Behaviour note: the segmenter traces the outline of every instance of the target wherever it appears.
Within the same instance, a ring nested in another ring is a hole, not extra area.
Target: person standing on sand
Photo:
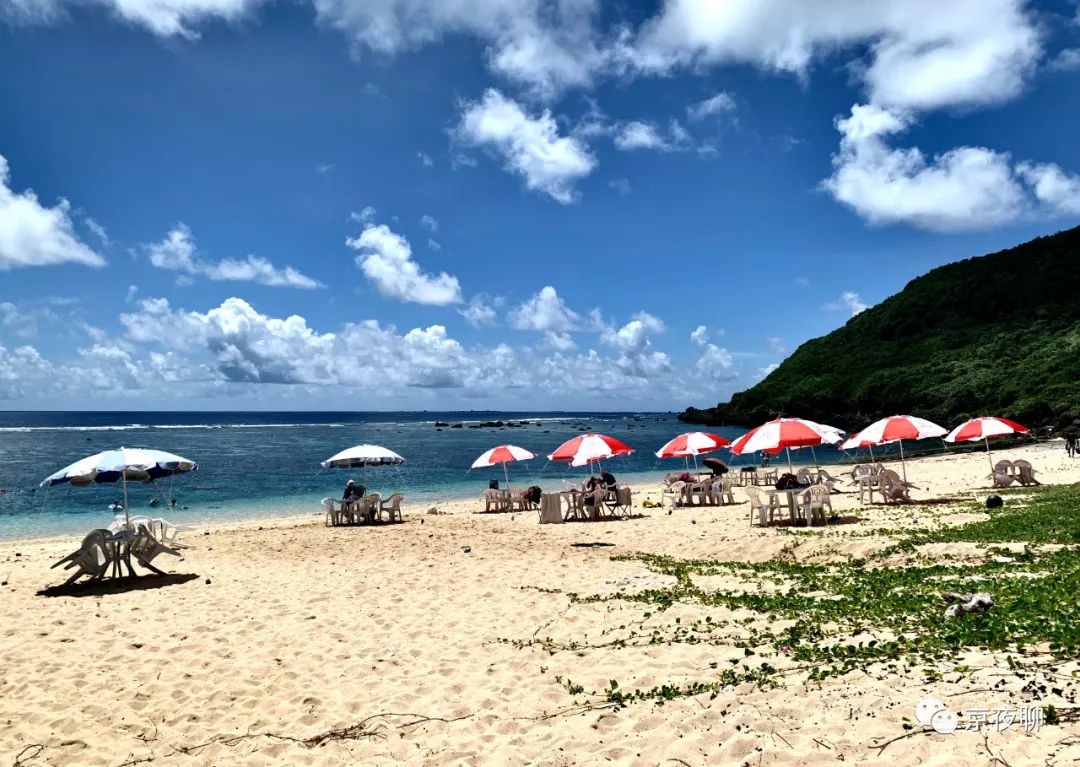
[[[1069,457],[1075,457],[1077,452],[1077,436],[1073,433],[1069,433],[1065,439],[1065,447]]]

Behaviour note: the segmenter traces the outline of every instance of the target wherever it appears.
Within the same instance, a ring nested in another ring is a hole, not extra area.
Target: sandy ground
[[[612,553],[647,552],[699,558],[758,561],[782,554],[801,560],[863,554],[887,543],[872,530],[911,522],[909,510],[863,509],[855,522],[799,535],[747,526],[748,506],[678,510],[673,515],[639,506],[656,488],[638,489],[634,520],[538,526],[535,513],[488,515],[466,513],[482,504],[445,504],[437,516],[407,504],[405,525],[329,529],[316,517],[187,530],[188,556],[164,562],[171,572],[194,577],[157,579],[87,596],[46,597],[37,591],[64,579],[48,565],[76,547],[73,538],[0,544],[0,765],[326,765],[349,764],[585,765],[600,764],[683,765],[1055,765],[1080,760],[1078,725],[977,734],[922,735],[897,741],[882,752],[872,746],[901,734],[918,701],[936,695],[957,708],[1016,708],[1027,703],[1019,681],[990,690],[1004,659],[974,652],[968,662],[980,672],[927,684],[920,675],[854,674],[809,686],[797,681],[767,692],[745,683],[720,694],[581,712],[557,677],[596,690],[617,678],[624,689],[709,679],[711,662],[726,666],[743,656],[733,628],[730,644],[667,644],[555,652],[512,643],[537,637],[597,644],[635,620],[648,627],[648,606],[622,602],[572,605],[557,589],[587,594],[652,587],[663,581],[636,562],[612,562]],[[907,470],[920,498],[966,491],[985,496],[986,456],[976,455],[911,460]],[[1002,452],[998,457],[1028,457],[1046,483],[1080,482],[1080,460],[1068,461],[1059,442]],[[300,742],[357,723],[375,736]],[[699,617],[705,611],[679,604],[662,619]],[[857,497],[833,496],[836,510],[852,515]],[[718,622],[731,616],[710,608]],[[613,546],[574,547],[594,541]]]

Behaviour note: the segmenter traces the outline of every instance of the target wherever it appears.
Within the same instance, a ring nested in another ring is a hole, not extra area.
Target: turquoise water
[[[635,455],[613,459],[604,465],[623,481],[654,479],[683,465],[679,460],[658,461],[653,453],[669,439],[692,428],[677,421],[673,414],[647,413],[160,413],[34,413],[0,412],[0,489],[0,539],[83,533],[112,519],[108,506],[122,497],[120,485],[106,484],[82,488],[36,488],[42,478],[82,457],[113,447],[147,447],[171,451],[199,463],[199,471],[152,485],[128,485],[132,511],[162,515],[179,524],[238,520],[318,511],[321,497],[338,497],[350,477],[385,495],[398,491],[406,493],[408,503],[426,507],[437,501],[480,496],[491,478],[503,479],[501,469],[467,470],[475,458],[486,449],[508,442],[538,453],[538,459],[510,465],[512,483],[560,490],[564,479],[580,480],[588,471],[548,463],[544,457],[567,439],[587,431],[611,434],[635,448]],[[405,456],[405,465],[349,471],[323,470],[318,463],[342,449],[360,443],[376,443]],[[528,421],[520,428],[467,428],[480,421]],[[175,495],[178,508],[152,510],[150,499]],[[712,429],[732,440],[745,431],[739,428]],[[747,463],[722,450],[715,454],[732,464]],[[464,428],[435,428],[435,422],[462,423]],[[823,449],[817,455],[826,460],[836,459],[835,451]],[[810,461],[808,450],[798,457]]]

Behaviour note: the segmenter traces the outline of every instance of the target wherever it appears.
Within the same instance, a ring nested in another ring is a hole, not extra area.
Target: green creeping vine
[[[1010,667],[1024,669],[1026,658],[1049,658],[1052,665],[1080,656],[1080,486],[1039,488],[1023,501],[988,512],[990,518],[964,525],[915,532],[863,559],[810,564],[778,559],[755,563],[685,559],[642,553],[612,557],[618,561],[637,561],[653,573],[675,579],[669,587],[591,596],[567,595],[573,603],[627,603],[652,606],[639,622],[606,631],[602,642],[557,642],[549,637],[507,641],[518,647],[539,647],[552,654],[605,647],[617,649],[645,644],[706,643],[743,649],[744,657],[729,662],[734,665],[682,686],[665,685],[647,690],[626,690],[612,679],[607,688],[589,693],[617,707],[649,699],[658,703],[685,696],[717,692],[727,686],[751,681],[762,686],[779,684],[782,676],[797,674],[809,682],[878,666],[889,673],[920,667],[929,679],[940,679],[946,665],[967,649],[1008,652]],[[954,620],[943,619],[944,592],[990,591],[994,600],[993,610]],[[977,560],[927,563],[918,555],[920,545],[952,542],[978,543],[981,552]],[[710,617],[684,623],[680,617],[663,626],[664,615],[676,604],[727,610],[725,621]],[[702,588],[694,578],[726,575],[752,587],[747,590]],[[904,555],[909,564],[899,567],[883,566],[884,559]],[[1025,544],[1022,553],[991,544]],[[585,688],[565,682],[571,695],[581,695]],[[770,585],[764,592],[755,587],[762,583]]]

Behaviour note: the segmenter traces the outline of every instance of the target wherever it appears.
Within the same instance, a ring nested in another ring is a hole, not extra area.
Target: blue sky
[[[602,4],[595,0],[315,0],[314,4],[220,0],[0,0],[0,408],[429,409],[672,409],[714,403],[752,384],[805,340],[826,333],[934,266],[1008,246],[1076,224],[1080,214],[1080,12],[1073,1],[971,0],[906,2],[745,0]]]

